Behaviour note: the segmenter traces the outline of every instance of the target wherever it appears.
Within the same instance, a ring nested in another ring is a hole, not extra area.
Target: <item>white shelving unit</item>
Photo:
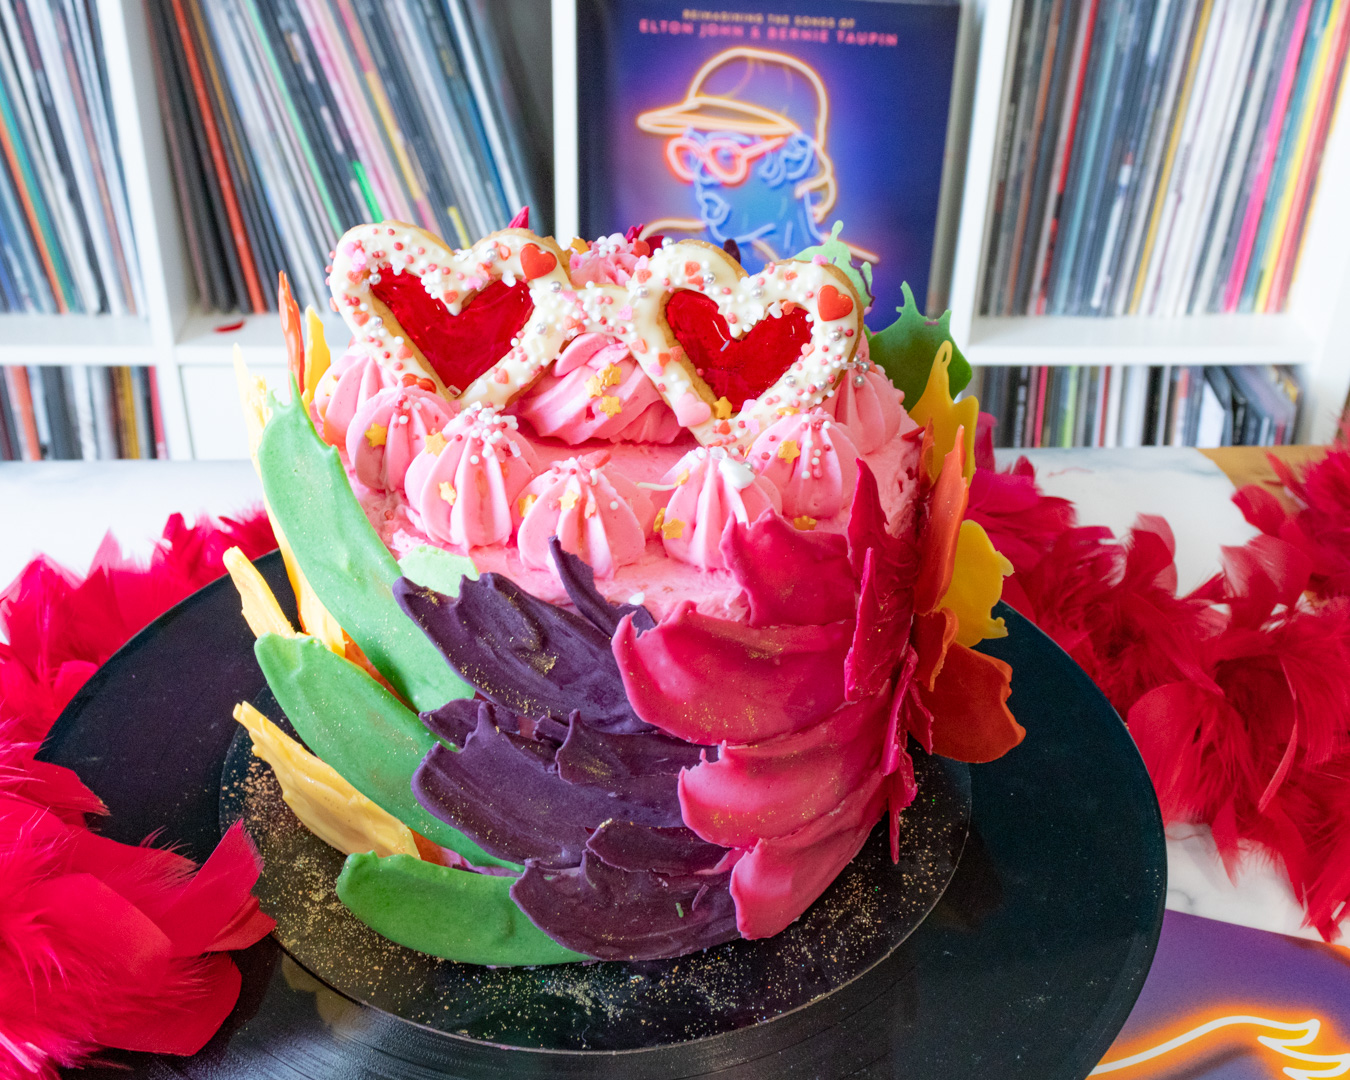
[[[231,350],[239,343],[251,368],[279,389],[286,385],[285,366],[279,322],[274,314],[245,317],[202,312],[194,307],[184,238],[160,114],[144,0],[96,0],[120,150],[129,196],[132,229],[145,291],[147,310],[140,317],[0,315],[0,364],[37,364],[144,365],[156,368],[169,454],[173,459],[245,457],[247,441],[235,389]],[[329,343],[340,352],[350,335],[336,316],[325,320]],[[242,322],[238,329],[220,330]]]
[[[1316,202],[1312,209],[1287,311],[1277,315],[1235,315],[1170,318],[982,317],[976,315],[986,215],[993,178],[1001,92],[1011,30],[1011,4],[1004,0],[967,0],[965,16],[975,22],[978,56],[971,58],[975,78],[965,183],[956,238],[950,298],[952,333],[975,365],[1052,365],[1287,364],[1301,367],[1305,394],[1298,435],[1301,442],[1328,442],[1334,435],[1350,386],[1350,202],[1350,122],[1342,100],[1323,158]]]
[[[1323,162],[1318,194],[1288,312],[1274,316],[1231,316],[1169,319],[976,318],[978,277],[1010,20],[1008,0],[966,0],[958,70],[966,81],[955,93],[950,156],[956,173],[943,202],[952,214],[939,231],[938,269],[951,265],[952,332],[974,364],[1135,364],[1284,363],[1301,365],[1307,394],[1299,437],[1306,441],[1329,440],[1350,386],[1350,203],[1340,193],[1350,191],[1350,120],[1338,113]],[[191,282],[158,104],[144,0],[97,0],[133,227],[148,305],[143,317],[0,316],[0,364],[143,364],[156,368],[171,458],[242,458],[247,450],[231,366],[232,347],[239,344],[250,367],[280,388],[285,380],[281,333],[275,315],[241,317],[203,313],[193,307]],[[554,47],[556,161],[576,162],[574,81],[575,57],[568,34],[557,34]],[[567,240],[578,219],[575,169],[558,168],[555,192],[558,230]],[[348,341],[344,324],[331,316],[325,319],[330,346],[338,353]],[[574,0],[553,0],[554,26],[565,26]]]

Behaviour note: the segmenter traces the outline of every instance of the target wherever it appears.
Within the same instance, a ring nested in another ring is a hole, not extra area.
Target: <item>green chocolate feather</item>
[[[348,661],[332,653],[314,638],[263,634],[255,644],[255,654],[274,696],[308,748],[374,803],[434,843],[455,851],[475,865],[522,869],[519,865],[489,855],[455,828],[426,812],[411,791],[411,776],[427,752],[438,742],[414,714],[367,674]]]
[[[367,853],[349,855],[336,884],[337,895],[359,920],[386,938],[421,952],[460,962],[487,965],[544,965],[591,959],[561,946],[532,924],[509,896],[513,877],[477,874],[433,864],[404,855],[382,857]]]
[[[452,699],[472,696],[472,689],[462,681],[422,632],[397,606],[390,589],[402,571],[368,521],[343,470],[336,450],[322,443],[301,405],[273,403],[273,415],[264,431],[258,452],[258,463],[268,504],[290,545],[300,568],[320,601],[403,698],[419,710],[434,709]],[[292,403],[300,399],[293,391]]]
[[[899,316],[895,322],[877,333],[868,333],[870,359],[883,369],[894,385],[905,393],[904,402],[907,411],[915,406],[926,388],[933,361],[943,341],[952,341],[952,359],[948,370],[951,394],[955,395],[969,383],[972,374],[970,366],[951,337],[949,330],[950,312],[945,312],[939,319],[927,320],[919,308],[908,283],[902,283],[904,307],[896,309]]]

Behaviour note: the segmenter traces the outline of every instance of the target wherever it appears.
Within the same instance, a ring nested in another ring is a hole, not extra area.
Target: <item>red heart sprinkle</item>
[[[541,250],[536,244],[527,244],[521,249],[520,258],[523,273],[527,279],[532,280],[547,274],[553,270],[557,263],[557,257],[552,253]]]
[[[819,316],[826,321],[831,321],[845,317],[853,310],[853,301],[851,297],[842,293],[832,285],[827,284],[820,289],[817,304]]]
[[[652,275],[650,269],[642,268],[636,271],[634,276],[639,284],[644,283],[650,279]]]
[[[698,273],[700,269],[700,267],[698,263],[694,261],[687,261],[684,266],[684,268],[686,275],[694,275]]]

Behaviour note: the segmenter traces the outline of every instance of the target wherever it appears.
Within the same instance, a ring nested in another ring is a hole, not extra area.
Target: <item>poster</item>
[[[1342,946],[1327,945],[1167,911],[1154,964],[1128,1021],[1101,1063],[1090,1075],[1135,1080],[1297,1080],[1350,1075],[1350,952]]]
[[[711,9],[662,0],[577,0],[582,231],[586,236],[607,235],[641,223],[649,233],[735,244],[748,272],[822,242],[841,221],[840,239],[874,267],[877,314],[889,313],[901,303],[901,281],[908,281],[921,303],[927,294],[941,187],[959,14],[956,4],[847,0],[785,0],[772,6]]]

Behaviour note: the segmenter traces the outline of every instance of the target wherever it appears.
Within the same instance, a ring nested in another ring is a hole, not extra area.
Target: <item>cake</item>
[[[1024,737],[1008,708],[1010,669],[971,647],[1005,630],[990,614],[1009,566],[965,513],[978,403],[951,397],[970,375],[940,320],[923,320],[909,296],[899,320],[874,335],[864,326],[871,277],[836,240],[748,276],[731,253],[700,242],[616,235],[568,247],[515,226],[458,251],[413,226],[390,221],[349,231],[327,267],[333,307],[352,330],[351,346],[332,362],[313,311],[303,323],[283,280],[281,309],[293,381],[291,401],[278,403],[240,368],[256,464],[298,603],[299,631],[242,555],[229,560],[267,681],[299,740],[245,702],[235,711],[301,822],[347,857],[336,894],[358,919],[399,944],[448,959],[494,965],[665,958],[783,931],[821,895],[881,821],[889,820],[894,858],[898,818],[917,795],[910,748],[972,762],[994,759]]]

